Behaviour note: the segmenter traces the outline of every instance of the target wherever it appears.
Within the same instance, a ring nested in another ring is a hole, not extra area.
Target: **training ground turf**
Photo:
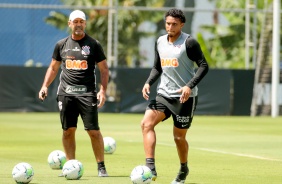
[[[51,170],[47,162],[47,158],[50,152],[57,149],[63,150],[61,142],[61,129],[58,113],[0,113],[0,184],[15,184],[12,175],[12,169],[18,162],[28,162],[33,166],[35,175],[30,184],[127,184],[131,183],[129,176],[134,167],[145,162],[140,124],[143,114],[115,114],[101,113],[99,117],[101,130],[104,137],[109,136],[114,138],[118,144],[115,153],[105,155],[105,162],[110,178],[97,178],[97,169],[87,133],[83,129],[82,121],[79,121],[76,137],[77,143],[76,157],[84,166],[84,174],[80,180],[74,181],[69,181],[62,177],[57,177],[61,170]],[[187,136],[190,145],[189,158],[190,173],[185,184],[282,184],[282,117],[277,118],[265,117],[242,117],[212,116],[200,116],[196,115]],[[169,184],[175,177],[179,168],[179,163],[172,135],[172,120],[170,119],[156,126],[157,137],[156,164],[159,178],[151,184]]]

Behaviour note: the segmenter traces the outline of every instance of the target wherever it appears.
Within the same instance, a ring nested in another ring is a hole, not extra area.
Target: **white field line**
[[[262,160],[273,161],[282,162],[282,160],[280,159],[270,158],[254,155],[238,153],[233,152],[229,152],[217,150],[207,148],[191,147],[190,148],[190,149],[194,149],[204,151],[210,152],[223,154],[230,155],[238,156],[242,157],[246,157],[256,159]],[[161,145],[174,147],[176,146],[172,144],[162,143],[158,143],[156,144]]]
[[[252,158],[257,159],[271,161],[275,161],[282,162],[282,160],[281,159],[269,158],[255,155],[245,154],[232,152],[228,152],[224,151],[216,150],[205,148],[200,148],[192,147],[192,149],[195,149],[203,151],[211,152],[215,153],[219,153],[224,154],[237,156],[244,157]]]

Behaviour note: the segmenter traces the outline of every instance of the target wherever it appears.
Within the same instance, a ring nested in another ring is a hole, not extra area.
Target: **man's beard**
[[[83,35],[83,32],[80,32],[74,31],[74,35],[79,36]]]
[[[75,27],[74,32],[75,35],[80,36],[84,34],[84,32],[82,28],[83,27]]]
[[[168,33],[168,37],[174,37],[175,35],[176,34],[170,33]]]

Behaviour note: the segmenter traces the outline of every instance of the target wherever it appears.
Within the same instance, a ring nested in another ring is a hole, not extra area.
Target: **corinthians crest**
[[[81,55],[89,55],[90,53],[90,47],[88,46],[83,46],[82,49],[81,53],[83,54]]]

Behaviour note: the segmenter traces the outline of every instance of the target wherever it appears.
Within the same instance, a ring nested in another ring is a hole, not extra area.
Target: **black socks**
[[[104,161],[96,163],[98,164],[98,169],[102,168],[106,168],[105,167]]]
[[[151,170],[155,170],[155,159],[153,158],[146,158],[146,166],[150,168]]]
[[[186,173],[187,173],[187,176],[189,172],[188,163],[187,162],[185,163],[181,163],[180,171]]]

